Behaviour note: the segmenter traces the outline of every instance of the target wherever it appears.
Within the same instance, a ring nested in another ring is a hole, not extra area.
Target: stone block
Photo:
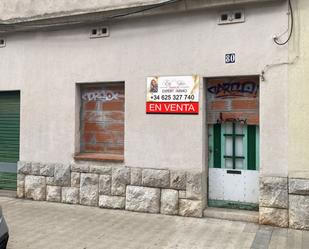
[[[42,201],[46,199],[46,184],[45,177],[41,176],[37,176],[27,175],[25,178],[25,198],[30,199]]]
[[[149,169],[143,169],[142,174],[142,185],[145,186],[150,187],[169,188],[170,182],[170,175],[169,170]]]
[[[289,193],[291,194],[308,195],[309,195],[309,179],[296,179],[290,178],[289,181]]]
[[[131,168],[131,185],[140,186],[142,185],[142,168]]]
[[[161,192],[161,205],[160,212],[163,214],[173,215],[177,215],[178,213],[178,192],[177,190],[169,189],[162,189]]]
[[[100,195],[99,198],[99,207],[103,208],[120,209],[124,209],[125,207],[125,197],[118,196],[114,196]]]
[[[24,197],[25,187],[25,175],[21,174],[18,174],[17,177],[17,192],[16,194],[17,198],[24,198],[25,196]]]
[[[111,195],[111,176],[109,175],[100,175],[99,180],[99,195]]]
[[[40,174],[41,176],[52,177],[54,176],[54,166],[55,168],[54,164],[48,163],[50,164],[44,163],[46,164],[41,164],[40,170]]]
[[[19,174],[23,174],[28,175],[26,174],[31,174],[31,162],[27,162],[19,161],[17,164],[18,172]]]
[[[158,188],[141,187],[137,186],[127,186],[126,195],[126,210],[141,212],[158,213],[159,213],[160,209],[160,189]]]
[[[186,191],[179,191],[179,198],[182,199],[186,199]]]
[[[183,216],[194,217],[202,217],[203,212],[203,208],[202,201],[198,200],[191,200],[183,199],[179,199],[179,215]]]
[[[54,176],[53,185],[62,186],[70,186],[71,182],[70,177],[71,176],[70,171],[70,165],[58,164],[56,164],[54,170]]]
[[[47,186],[46,189],[46,200],[52,202],[60,202],[61,200],[61,187],[57,186]]]
[[[17,186],[16,197],[19,198],[25,198],[25,188],[23,187]]]
[[[288,185],[287,178],[283,177],[261,177],[260,180],[260,200],[259,202],[260,206],[265,207],[278,208],[282,208],[284,209],[288,207]]]
[[[80,186],[80,204],[84,205],[93,206],[97,206],[98,204],[99,181],[99,175],[97,174],[85,173],[81,173]]]
[[[46,177],[46,185],[55,185],[54,181],[54,177]]]
[[[309,230],[309,196],[295,195],[289,195],[289,223],[290,227],[296,229]]]
[[[170,174],[170,187],[174,189],[181,190],[186,190],[186,172],[182,171],[171,171]]]
[[[24,187],[25,183],[25,175],[23,174],[17,174],[17,186]]]
[[[79,188],[80,186],[80,173],[78,172],[71,172],[71,187],[75,187]]]
[[[74,172],[85,173],[89,173],[89,165],[83,164],[71,164],[71,171]]]
[[[62,203],[73,204],[79,204],[79,188],[71,187],[62,187]]]
[[[112,172],[112,167],[110,166],[105,166],[95,165],[91,165],[90,168],[89,172],[92,173],[100,174],[105,175],[110,175]]]
[[[288,227],[288,210],[286,209],[271,208],[265,207],[260,207],[259,210],[259,223],[264,225],[268,225],[282,227]]]
[[[126,185],[130,184],[130,169],[125,167],[120,167],[122,168],[113,168],[112,171],[112,180],[111,193],[112,195],[121,196],[125,196],[126,189]]]
[[[31,173],[29,174],[34,175],[40,175],[40,173],[41,163],[37,162],[32,162],[31,165]]]
[[[197,173],[187,172],[186,177],[186,197],[187,199],[196,200],[200,200],[203,198],[202,187],[202,175],[201,173]]]

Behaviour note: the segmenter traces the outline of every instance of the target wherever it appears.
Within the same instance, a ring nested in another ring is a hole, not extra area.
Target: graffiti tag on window
[[[246,81],[242,82],[231,82],[215,84],[208,87],[207,91],[211,94],[215,95],[215,98],[237,97],[257,97],[258,93],[259,86],[256,82],[252,81]]]
[[[98,101],[105,102],[114,100],[118,100],[119,96],[120,95],[116,92],[109,90],[95,90],[97,91],[86,92],[82,94],[82,99],[86,101]]]

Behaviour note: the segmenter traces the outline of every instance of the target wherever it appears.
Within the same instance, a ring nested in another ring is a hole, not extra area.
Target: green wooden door
[[[20,96],[19,92],[13,91],[8,92],[0,92],[0,189],[16,189],[17,165],[19,158],[19,149],[20,127]]]

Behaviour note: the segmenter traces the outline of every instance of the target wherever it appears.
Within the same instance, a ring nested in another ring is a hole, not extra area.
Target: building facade
[[[289,45],[289,66],[288,70],[289,76],[289,87],[288,92],[289,106],[289,120],[288,124],[289,136],[289,158],[288,162],[289,200],[289,213],[290,225],[291,225],[297,228],[308,229],[308,192],[308,153],[306,152],[309,142],[308,135],[306,131],[307,122],[308,102],[307,98],[305,96],[309,90],[307,85],[304,83],[308,81],[308,56],[309,52],[308,41],[308,23],[309,21],[307,15],[309,8],[308,2],[302,0],[293,2],[294,10],[294,19],[295,27],[293,36]]]
[[[299,6],[307,7],[305,1],[292,2],[295,13],[295,28],[291,41],[284,45],[277,45],[287,39],[292,10],[287,1],[189,1],[129,1],[125,5],[120,1],[105,2],[91,1],[84,3],[76,1],[69,6],[61,2],[29,5],[27,1],[3,1],[1,15],[0,82],[0,136],[3,140],[0,150],[1,170],[9,180],[17,173],[17,196],[24,198],[164,214],[201,217],[205,209],[214,206],[259,210],[259,223],[287,227],[307,229],[308,225],[303,216],[308,207],[306,193],[308,185],[302,174],[306,167],[305,147],[306,141],[305,122],[299,122],[298,110],[306,111],[303,104],[306,85],[303,79],[303,92],[291,85],[299,77],[306,78],[306,73],[301,74],[292,54],[297,44],[305,44],[305,35],[300,42],[296,35],[305,33],[305,11]],[[190,94],[169,95],[170,91],[191,87]],[[181,103],[186,105],[180,106],[177,98],[185,98]],[[157,105],[156,98],[161,98],[161,106]],[[303,129],[298,129],[298,123],[304,124]]]

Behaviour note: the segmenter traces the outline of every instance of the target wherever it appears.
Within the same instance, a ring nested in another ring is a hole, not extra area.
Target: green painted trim
[[[248,170],[256,170],[256,126],[254,125],[248,125],[248,129],[247,134],[248,132],[247,152]]]
[[[260,137],[259,126],[256,126],[256,170],[259,170],[260,168]]]
[[[248,139],[247,135],[248,127],[247,125],[244,125],[243,130],[244,137],[243,138],[243,156],[245,157],[247,157],[247,137]],[[243,160],[243,169],[246,170],[248,169],[248,164],[246,159],[248,158],[245,158],[245,160]]]
[[[247,210],[254,211],[258,211],[259,209],[259,204],[253,203],[238,202],[234,201],[218,200],[208,200],[208,206],[211,207],[227,208],[234,209]]]
[[[243,134],[233,134],[235,135],[231,134],[224,134],[224,137],[229,136],[242,137],[245,135]]]
[[[233,131],[232,134],[233,134],[232,139],[232,153],[233,169],[236,169],[236,123],[234,122],[233,121],[232,126]]]
[[[224,156],[226,152],[226,140],[224,135],[226,131],[226,124],[223,123],[222,125],[221,132],[221,164],[220,168],[226,168],[226,161],[224,157]]]
[[[213,146],[214,150],[213,155],[214,153],[213,167],[216,168],[221,168],[222,157],[221,159],[222,151],[221,152],[222,147],[221,130],[221,124],[216,124],[212,126],[214,127],[213,132],[214,136],[213,137]]]
[[[17,189],[17,175],[16,173],[12,173],[0,172],[0,189],[15,190]]]
[[[236,159],[234,160],[239,159],[245,159],[245,157],[243,156],[224,156],[225,159]]]
[[[209,125],[208,128],[208,150],[209,148],[208,153],[208,166],[209,168],[213,168],[214,166],[214,140],[213,135],[214,137],[213,131],[214,127],[213,125]]]

